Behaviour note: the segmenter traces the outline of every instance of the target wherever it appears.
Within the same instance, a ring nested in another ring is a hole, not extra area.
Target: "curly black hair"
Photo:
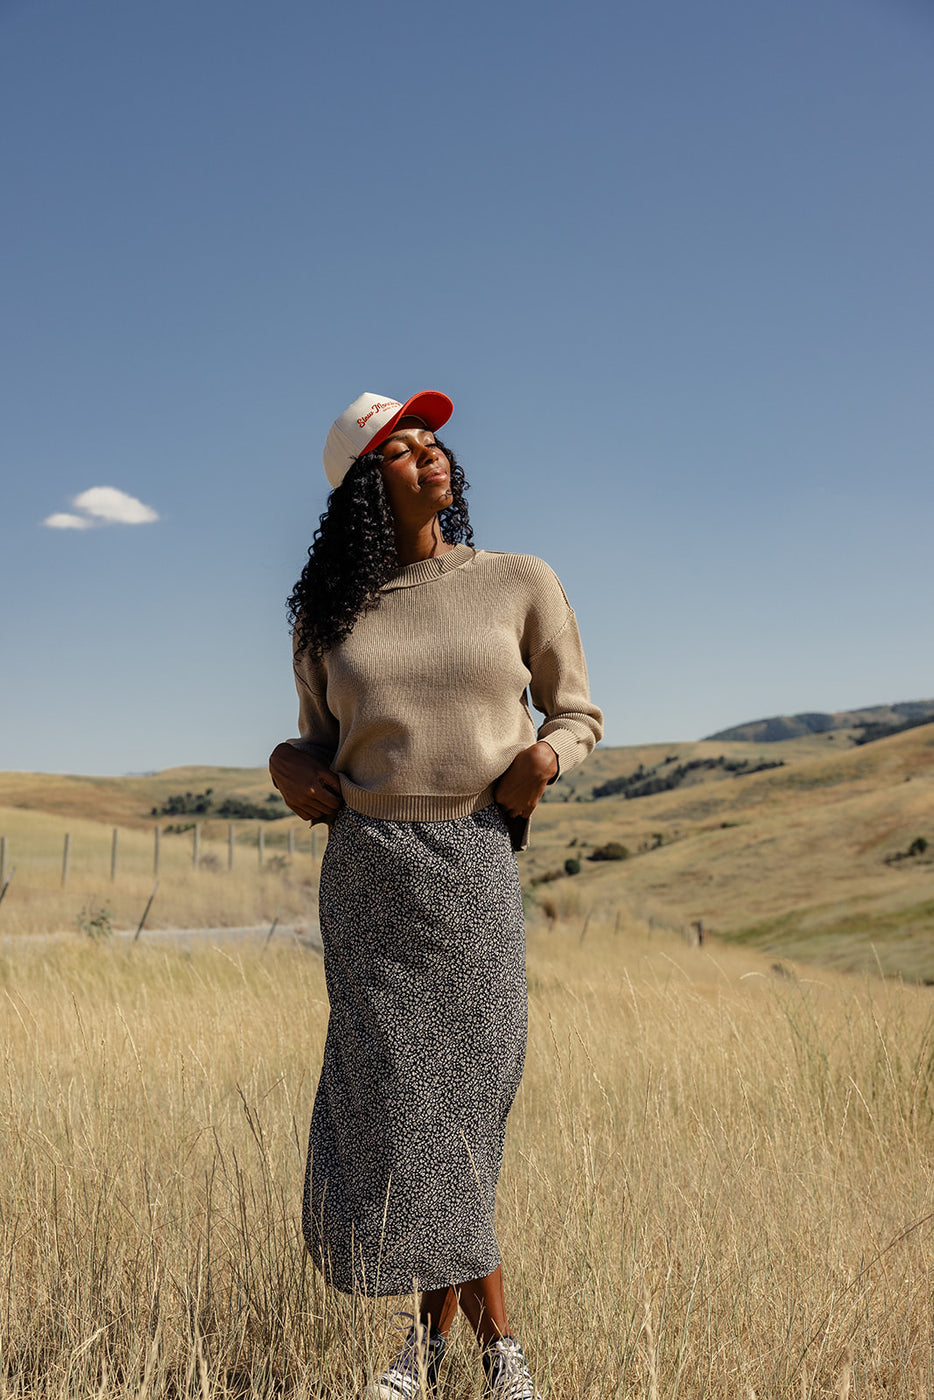
[[[296,656],[307,651],[314,659],[347,638],[360,616],[380,605],[380,589],[399,568],[392,515],[380,471],[381,454],[377,451],[358,457],[339,486],[331,492],[308,551],[308,559],[287,603]],[[450,465],[450,484],[453,500],[438,516],[443,539],[449,543],[474,542],[465,496],[468,487],[463,470],[452,451],[436,439]]]

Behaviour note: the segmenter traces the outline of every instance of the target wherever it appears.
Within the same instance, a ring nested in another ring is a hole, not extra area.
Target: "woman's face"
[[[453,498],[450,483],[450,467],[447,457],[436,443],[434,433],[417,417],[402,418],[391,436],[382,444],[380,450],[382,458],[381,472],[391,510],[399,523],[421,523],[449,505]]]

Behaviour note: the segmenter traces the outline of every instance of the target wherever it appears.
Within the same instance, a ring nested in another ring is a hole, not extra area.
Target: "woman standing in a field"
[[[603,732],[601,714],[591,703],[575,617],[557,579],[545,563],[530,557],[473,549],[462,469],[435,434],[453,412],[447,396],[427,390],[404,403],[364,394],[332,425],[323,456],[332,492],[290,603],[301,738],[278,746],[269,760],[272,777],[289,806],[302,818],[331,826],[321,873],[320,914],[330,1012],[323,1066],[313,1111],[303,1212],[303,1231],[314,1260],[338,1289],[375,1296],[420,1293],[420,1308],[398,1357],[367,1388],[371,1400],[397,1400],[433,1388],[458,1304],[467,1316],[480,1343],[489,1393],[501,1400],[537,1400],[524,1356],[509,1327],[493,1215],[506,1123],[523,1068],[527,1021],[524,926],[515,856],[546,786],[588,754]],[[546,718],[536,735],[526,696]]]

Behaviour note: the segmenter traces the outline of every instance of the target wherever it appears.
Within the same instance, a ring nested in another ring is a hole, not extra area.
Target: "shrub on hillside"
[[[161,807],[152,807],[151,816],[172,815],[213,815],[230,820],[273,820],[285,815],[287,809],[279,793],[269,793],[264,803],[256,803],[249,799],[229,797],[216,804],[213,798],[213,789],[208,788],[202,793],[172,794]],[[178,831],[189,827],[177,827]]]
[[[259,804],[247,799],[232,797],[226,799],[217,806],[215,815],[230,820],[274,820],[286,814],[285,804],[278,794],[270,794],[265,803]]]
[[[112,913],[106,903],[96,906],[92,900],[82,908],[77,918],[78,931],[87,937],[95,940],[109,938],[113,933]]]
[[[927,851],[929,843],[924,836],[917,836],[910,844],[906,851],[896,851],[884,857],[885,863],[890,865],[923,856]]]
[[[550,883],[565,878],[567,872],[563,869],[553,869],[542,873],[542,874],[531,879],[529,883],[533,886],[537,886]]]
[[[928,712],[919,716],[913,717],[901,722],[881,722],[873,721],[867,722],[860,726],[861,733],[854,738],[854,743],[859,746],[874,742],[932,722],[934,714]]]
[[[756,763],[749,759],[729,759],[724,755],[711,758],[697,758],[681,764],[662,775],[658,770],[670,762],[672,758],[666,758],[662,764],[648,770],[640,763],[637,769],[629,775],[611,779],[592,788],[592,797],[596,799],[621,794],[628,800],[675,790],[681,786],[689,776],[701,772],[711,772],[719,769],[735,777],[750,775],[786,765],[784,760],[766,760]]]
[[[152,807],[151,816],[170,815],[206,814],[212,806],[212,789],[208,788],[202,793],[187,792],[183,794],[170,795],[161,807]]]
[[[586,858],[591,861],[613,861],[627,859],[630,851],[623,845],[617,842],[609,842],[597,848]]]

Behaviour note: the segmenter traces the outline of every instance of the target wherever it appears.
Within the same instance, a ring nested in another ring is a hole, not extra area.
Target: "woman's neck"
[[[443,539],[439,520],[435,517],[417,530],[401,530],[397,524],[395,529],[397,553],[400,565],[404,566],[447,553],[453,546]]]

